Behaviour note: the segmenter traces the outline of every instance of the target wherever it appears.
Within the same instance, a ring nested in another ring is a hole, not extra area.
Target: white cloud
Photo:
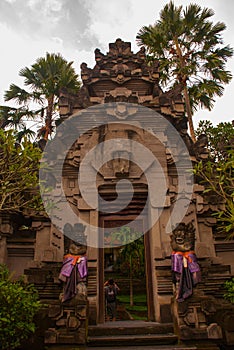
[[[23,85],[18,75],[19,70],[34,63],[36,58],[44,56],[46,52],[59,52],[69,61],[74,61],[74,65],[78,73],[80,72],[80,63],[84,61],[90,66],[94,66],[94,50],[97,46],[105,53],[108,49],[109,42],[113,42],[119,37],[127,41],[131,41],[133,52],[138,50],[135,40],[137,33],[142,26],[152,24],[159,18],[159,12],[169,0],[117,0],[29,0],[0,0],[0,39],[2,47],[0,73],[1,79],[0,102],[3,102],[3,93],[12,82]],[[225,43],[234,47],[234,4],[233,0],[215,0],[211,1],[205,0],[174,0],[175,4],[185,6],[192,2],[214,9],[215,13],[214,21],[224,21],[227,26],[224,36]],[[225,87],[224,97],[218,99],[212,112],[202,111],[196,114],[195,119],[209,118],[216,122],[220,120],[233,120],[234,116],[232,105],[234,82]],[[234,58],[227,63],[229,69],[234,73]]]

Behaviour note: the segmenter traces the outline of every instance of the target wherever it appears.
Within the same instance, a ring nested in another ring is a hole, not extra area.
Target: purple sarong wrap
[[[87,266],[87,257],[85,256],[77,256],[69,254],[64,257],[64,258],[62,267],[60,272],[59,279],[67,284],[65,284],[63,299],[63,302],[72,298],[77,294],[77,289],[76,287],[79,282],[86,282],[86,278],[88,273]]]
[[[201,281],[201,274],[199,265],[197,261],[197,257],[193,251],[187,252],[172,252],[171,258],[173,277],[173,284],[179,283],[179,285],[177,297],[177,301],[181,302],[185,299],[192,295],[193,288],[197,283]]]
[[[87,276],[87,257],[85,256],[77,256],[67,255],[64,257],[63,264],[63,265],[61,269],[60,274],[66,277],[70,277],[71,274],[74,267],[76,266],[82,279]]]
[[[187,261],[190,272],[192,273],[200,271],[200,268],[197,262],[197,258],[194,252],[192,251],[190,252],[172,252],[171,258],[172,260],[172,270],[175,272],[182,273],[183,267],[184,266],[183,262],[183,258],[185,257]]]

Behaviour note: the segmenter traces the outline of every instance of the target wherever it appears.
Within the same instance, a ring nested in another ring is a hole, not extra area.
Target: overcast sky
[[[1,45],[0,84],[0,103],[3,104],[3,94],[9,87],[10,83],[15,83],[23,87],[23,81],[18,74],[20,69],[24,67],[30,67],[38,57],[44,57],[46,52],[53,53],[60,53],[69,61],[74,61],[74,68],[80,74],[80,63],[85,62],[92,68],[94,64],[94,51],[98,46],[104,54],[108,49],[108,44],[115,41],[119,37],[126,41],[131,41],[133,51],[139,50],[135,42],[136,34],[143,25],[153,24],[159,17],[159,12],[168,1],[163,0],[33,0],[0,0],[0,39]],[[223,35],[225,44],[229,44],[234,48],[234,0],[198,0],[194,1],[180,0],[174,0],[176,5],[186,5],[192,2],[202,6],[212,8],[215,12],[214,21],[222,21],[228,26]],[[215,124],[221,121],[230,121],[234,119],[234,80],[225,88],[224,97],[218,99],[212,112],[200,111],[194,116],[195,124],[201,119],[209,119]],[[234,59],[230,59],[227,68],[234,74]]]

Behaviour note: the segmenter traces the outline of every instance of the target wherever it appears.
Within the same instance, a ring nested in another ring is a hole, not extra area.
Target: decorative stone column
[[[12,221],[10,215],[5,214],[1,214],[0,219],[0,264],[6,264],[7,262],[7,237],[13,233]]]

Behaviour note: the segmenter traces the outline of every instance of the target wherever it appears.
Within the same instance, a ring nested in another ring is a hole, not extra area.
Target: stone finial
[[[109,46],[109,54],[113,55],[114,56],[127,56],[131,54],[131,43],[129,42],[125,42],[121,39],[120,38],[116,39],[115,43],[110,43]]]
[[[100,62],[103,58],[104,57],[106,56],[102,53],[101,53],[100,49],[96,48],[94,52],[95,54],[95,58],[96,62]]]

